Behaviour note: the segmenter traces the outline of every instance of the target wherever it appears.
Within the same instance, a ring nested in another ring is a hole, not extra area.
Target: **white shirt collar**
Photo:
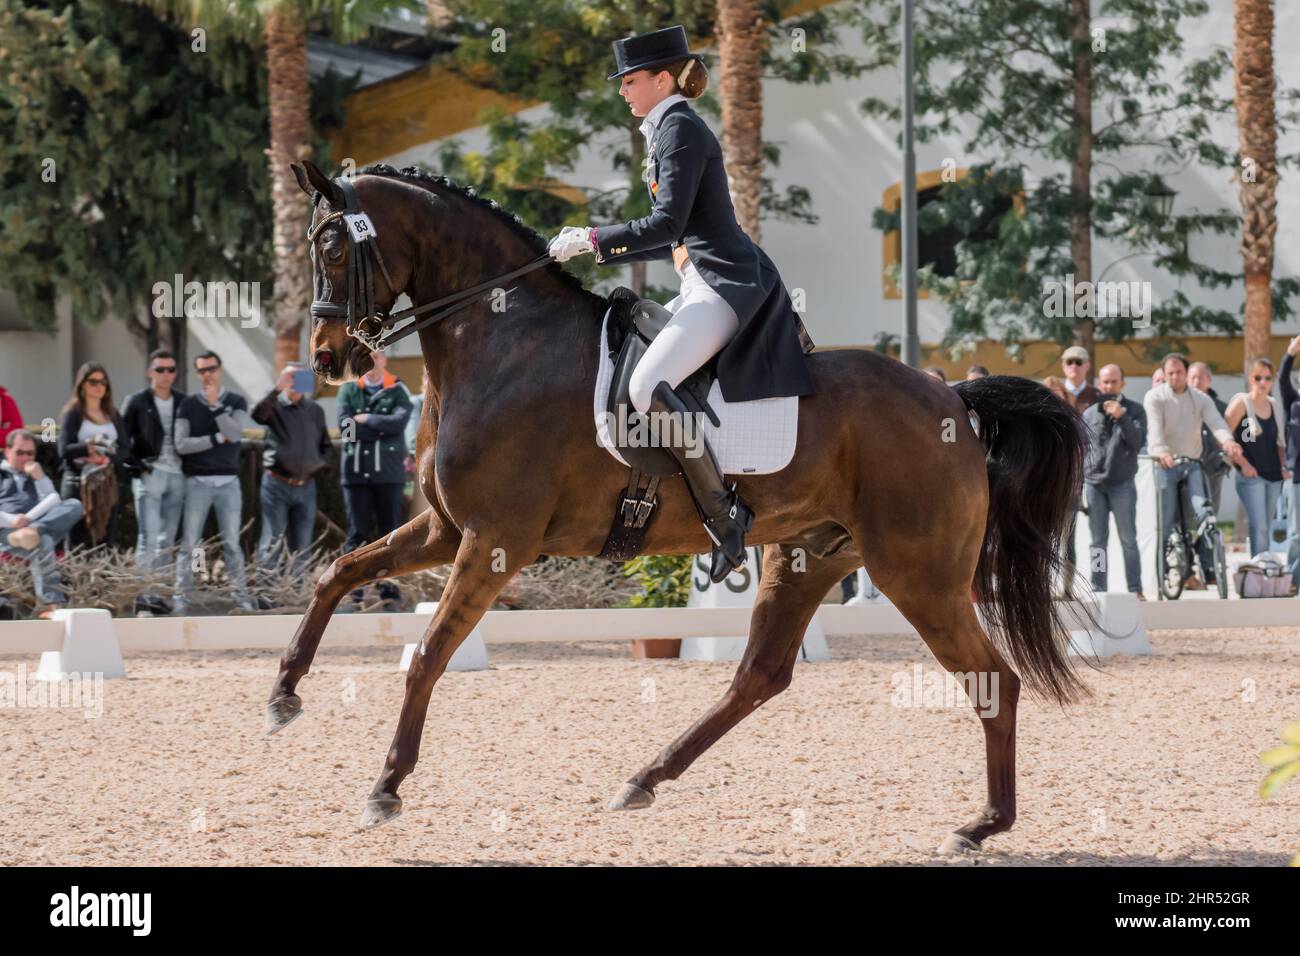
[[[1068,379],[1064,380],[1064,384],[1067,390],[1072,394],[1076,396],[1080,394],[1087,386],[1088,383],[1086,378],[1077,386],[1075,386],[1070,383]]]
[[[657,104],[652,108],[643,120],[640,129],[648,144],[651,140],[654,132],[667,109],[677,102],[686,102],[686,97],[679,93],[673,93]]]

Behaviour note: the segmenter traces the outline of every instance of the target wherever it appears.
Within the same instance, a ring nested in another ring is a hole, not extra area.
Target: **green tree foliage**
[[[1260,785],[1260,795],[1263,800],[1268,800],[1289,780],[1300,775],[1300,722],[1294,722],[1285,727],[1282,733],[1283,744],[1265,751],[1259,755],[1259,762],[1270,770]],[[1300,854],[1296,854],[1291,861],[1290,866],[1300,866]]]
[[[633,578],[642,588],[641,592],[631,597],[627,602],[628,607],[685,607],[688,601],[692,584],[691,576],[694,557],[690,555],[649,555],[635,558],[625,564],[623,570],[625,577]]]
[[[565,225],[625,221],[649,214],[649,198],[640,176],[644,152],[639,118],[631,116],[614,80],[605,79],[612,69],[612,40],[680,23],[692,37],[713,35],[714,4],[706,0],[679,0],[673,3],[635,5],[617,0],[448,0],[447,6],[456,18],[446,29],[461,41],[448,63],[470,81],[505,94],[549,104],[548,115],[534,121],[494,108],[482,116],[490,140],[486,149],[466,151],[458,140],[446,142],[438,155],[438,172],[470,185],[511,210],[546,235]],[[774,22],[788,2],[767,9],[773,42],[767,66],[771,75],[797,82],[823,82],[834,76],[851,75],[864,67],[836,51],[832,15],[820,11],[778,25]],[[537,187],[537,183],[572,172],[584,147],[602,142],[612,168],[626,176],[626,184],[609,190],[578,182],[588,202],[583,205]],[[765,176],[762,207],[766,215],[789,221],[816,222],[807,189],[793,184],[780,193]],[[692,105],[706,115],[719,116],[719,105],[711,90]],[[569,263],[577,272],[590,274],[595,267],[588,257]],[[779,163],[779,145],[770,143],[765,148],[769,163]]]
[[[1154,182],[1196,164],[1211,181],[1228,179],[1239,165],[1233,132],[1231,50],[1225,45],[1201,59],[1189,59],[1182,38],[1209,8],[1205,0],[1105,0],[1095,3],[1088,36],[1072,39],[1071,4],[1052,0],[918,0],[915,21],[917,140],[922,143],[940,136],[966,136],[966,157],[956,157],[956,166],[971,166],[970,177],[944,185],[939,201],[926,204],[917,217],[921,233],[954,230],[965,237],[957,246],[957,275],[944,278],[922,269],[918,283],[943,299],[953,319],[944,342],[956,355],[983,338],[1000,337],[1013,353],[1027,338],[1071,342],[1077,319],[1051,315],[1044,307],[1044,281],[1063,282],[1069,273],[1096,281],[1111,262],[1092,260],[1091,276],[1074,260],[1072,220],[1083,214],[1093,236],[1119,244],[1146,271],[1159,270],[1185,282],[1152,308],[1150,328],[1160,340],[1198,332],[1240,332],[1241,315],[1197,303],[1196,288],[1226,288],[1241,281],[1238,265],[1200,259],[1188,252],[1196,235],[1233,235],[1241,228],[1236,208],[1198,209],[1181,196],[1173,215],[1163,216],[1148,196]],[[859,0],[855,8],[875,64],[897,69],[899,62],[899,5],[893,0]],[[1090,58],[1092,156],[1085,189],[1071,189],[1082,129],[1076,114],[1076,53]],[[1116,341],[1132,338],[1137,330],[1131,317],[1097,318],[1096,337]],[[1280,276],[1274,284],[1275,317],[1289,318],[1300,280]],[[861,104],[868,115],[895,123],[900,120],[899,102],[870,97]],[[1296,121],[1296,91],[1279,91],[1279,129],[1290,129]],[[876,210],[874,225],[883,231],[898,228],[898,215]],[[1298,165],[1295,154],[1278,161]]]
[[[141,344],[181,344],[184,323],[177,319],[170,329],[152,315],[153,285],[180,273],[188,280],[262,281],[262,301],[270,301],[271,258],[269,184],[265,159],[267,124],[265,68],[260,55],[242,43],[207,34],[198,53],[193,34],[138,5],[110,0],[82,0],[78,4],[0,0],[0,251],[4,285],[15,294],[28,321],[38,328],[52,325],[56,298],[66,295],[78,320],[94,323],[109,315],[124,319]],[[333,115],[352,84],[333,82],[315,109]]]

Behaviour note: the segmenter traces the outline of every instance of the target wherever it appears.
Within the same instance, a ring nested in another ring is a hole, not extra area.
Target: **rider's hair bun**
[[[708,83],[708,73],[702,61],[692,57],[667,65],[663,69],[667,71],[673,76],[677,91],[689,99],[698,98],[705,90]]]

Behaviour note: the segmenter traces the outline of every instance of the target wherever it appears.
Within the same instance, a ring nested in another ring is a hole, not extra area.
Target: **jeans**
[[[309,557],[317,510],[316,503],[316,488],[314,479],[303,486],[292,486],[268,473],[263,475],[260,492],[261,524],[257,562],[260,567],[272,567],[279,561],[286,539],[292,562],[291,573],[296,577],[301,577]]]
[[[239,536],[242,505],[242,495],[238,479],[232,476],[231,480],[217,487],[190,475],[185,482],[185,500],[182,536],[182,549],[176,567],[177,608],[183,610],[193,589],[193,561],[209,511],[215,509],[225,563],[233,600],[242,608],[250,603],[246,586],[244,558],[240,547]]]
[[[15,528],[0,528],[0,552],[12,554],[28,561],[36,597],[45,604],[62,604],[67,602],[56,560],[55,547],[83,517],[84,511],[81,502],[75,498],[61,502],[40,518],[28,525],[39,532],[39,542],[35,549],[21,549],[10,544],[8,538]]]
[[[372,541],[385,536],[402,524],[402,511],[404,503],[404,486],[400,483],[346,485],[343,487],[348,523],[348,534],[343,547],[343,553],[348,553]],[[379,594],[386,599],[395,598],[399,593],[396,586],[386,581],[381,581],[378,586]],[[359,590],[353,592],[354,597],[360,594]]]
[[[861,567],[840,582],[844,603],[856,597],[865,600],[874,600],[880,597],[881,593],[873,584],[865,568]]]
[[[1062,568],[1063,582],[1069,582],[1073,585],[1077,569],[1076,540],[1076,533],[1081,501],[1079,496],[1074,496],[1069,506],[1070,522],[1064,536],[1065,555]]]
[[[171,552],[175,542],[177,529],[180,522],[185,491],[185,476],[181,473],[164,471],[156,468],[131,481],[138,523],[136,558],[137,564],[146,569],[155,569],[165,566],[171,559]]]
[[[1077,520],[1079,515],[1078,508],[1078,500],[1075,499],[1072,506],[1070,523],[1065,536],[1066,553],[1065,560],[1065,572],[1072,578],[1077,566],[1076,543]]]
[[[1106,564],[1108,551],[1110,514],[1114,515],[1124,559],[1127,590],[1131,593],[1142,592],[1140,557],[1137,541],[1136,520],[1137,491],[1135,481],[1131,479],[1114,485],[1085,484],[1084,489],[1093,552],[1090,562],[1092,587],[1095,592],[1106,592],[1108,577]]]
[[[1250,556],[1272,549],[1270,530],[1278,499],[1283,489],[1283,481],[1270,481],[1260,477],[1248,478],[1237,472],[1234,479],[1237,492],[1247,516]]]
[[[1226,472],[1222,471],[1217,471],[1212,475],[1206,475],[1207,484],[1210,490],[1212,505],[1214,511],[1217,516],[1221,503],[1221,488]],[[1233,468],[1234,474],[1238,473]]]
[[[1295,481],[1285,482],[1285,490],[1289,496],[1288,520],[1287,561],[1294,582],[1300,585],[1300,489]]]
[[[1189,531],[1195,530],[1205,516],[1213,514],[1211,496],[1203,469],[1197,460],[1176,463],[1172,469],[1157,468],[1157,481],[1161,522],[1166,536],[1174,527],[1177,520],[1177,494],[1178,480],[1185,476],[1187,491],[1191,504],[1191,514],[1184,514],[1186,526]],[[1203,537],[1198,543],[1201,563],[1207,578],[1207,584],[1213,580],[1214,572],[1213,556],[1207,539]]]

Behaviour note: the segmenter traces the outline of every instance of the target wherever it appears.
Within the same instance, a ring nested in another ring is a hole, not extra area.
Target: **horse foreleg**
[[[735,677],[724,697],[629,781],[609,805],[610,810],[637,809],[649,806],[654,801],[654,788],[662,781],[676,779],[703,753],[742,719],[789,686],[804,634],[824,595],[857,564],[857,557],[843,555],[812,561],[806,571],[793,568],[793,545],[771,545],[764,548],[761,582],[752,614],[747,645]]]
[[[361,826],[368,829],[392,819],[402,809],[397,789],[416,764],[431,691],[456,649],[473,629],[515,572],[538,557],[539,547],[525,547],[489,538],[479,532],[467,530],[456,553],[453,568],[437,610],[410,664],[398,726],[384,766],[363,811]]]
[[[335,559],[316,584],[314,595],[289,646],[282,657],[280,670],[267,705],[266,733],[271,734],[285,727],[301,714],[301,700],[295,693],[296,686],[309,669],[329,620],[342,597],[355,588],[377,578],[406,574],[453,561],[460,541],[460,533],[431,508],[385,537]]]

